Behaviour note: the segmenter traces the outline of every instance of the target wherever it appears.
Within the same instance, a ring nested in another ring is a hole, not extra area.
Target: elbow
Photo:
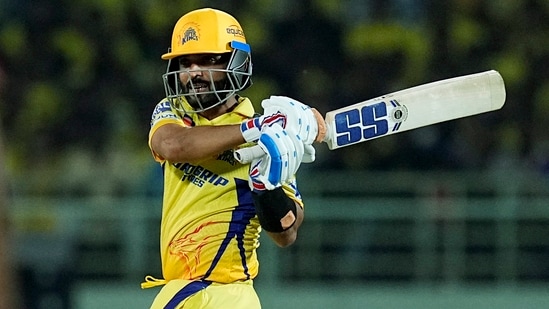
[[[160,127],[151,138],[151,148],[154,153],[164,160],[171,162],[190,162],[200,158],[195,158],[200,155],[196,150],[197,146],[193,143],[193,139],[187,138],[188,129],[174,124],[170,124]]]
[[[290,246],[294,244],[297,238],[298,237],[294,236],[292,237],[287,237],[281,240],[276,242],[276,245],[281,248],[285,248]]]
[[[188,149],[193,149],[193,146],[184,146],[178,145],[174,143],[164,142],[159,148],[158,154],[164,159],[169,162],[177,163],[178,162],[195,162],[201,158]]]
[[[293,244],[297,238],[297,232],[303,220],[303,211],[302,206],[298,204],[293,200],[287,196],[282,187],[279,187],[273,190],[263,192],[259,194],[252,193],[252,197],[260,224],[277,246],[282,247],[287,247]]]
[[[182,150],[175,147],[166,146],[162,148],[160,155],[166,160],[170,162],[181,162],[184,158],[182,155]]]
[[[297,239],[297,228],[293,227],[281,233],[276,233],[268,232],[268,233],[270,237],[278,247],[283,248],[284,248],[288,247],[295,243]]]

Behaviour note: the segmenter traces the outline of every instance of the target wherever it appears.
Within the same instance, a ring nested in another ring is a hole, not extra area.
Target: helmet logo
[[[185,30],[184,34],[181,40],[181,44],[183,45],[189,41],[194,40],[194,41],[198,41],[199,39],[197,33],[197,32],[194,28],[190,27],[186,30]]]
[[[237,36],[244,38],[244,32],[236,25],[232,25],[226,28],[226,30],[227,34]]]

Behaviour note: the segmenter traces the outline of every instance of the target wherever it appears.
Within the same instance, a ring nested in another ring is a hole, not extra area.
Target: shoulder
[[[153,110],[150,124],[151,128],[156,126],[157,124],[169,122],[168,123],[183,123],[183,118],[180,113],[175,110],[169,100],[165,99],[157,103]]]
[[[152,117],[151,117],[153,121],[158,118],[180,118],[173,108],[172,109],[172,105],[169,100],[165,99],[157,103],[153,110]]]

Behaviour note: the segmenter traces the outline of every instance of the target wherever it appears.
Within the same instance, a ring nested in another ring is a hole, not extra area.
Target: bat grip
[[[311,108],[311,110],[314,116],[317,123],[318,128],[318,132],[315,141],[319,143],[323,142],[326,138],[327,134],[327,125],[324,119],[320,113],[315,108]]]
[[[243,164],[246,164],[251,162],[255,159],[257,159],[261,157],[266,154],[264,150],[258,145],[255,145],[255,146],[243,148],[234,151],[234,156],[237,161]]]

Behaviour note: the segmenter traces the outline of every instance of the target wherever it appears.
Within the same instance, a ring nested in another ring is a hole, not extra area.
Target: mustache
[[[195,77],[187,82],[186,86],[188,89],[192,89],[193,87],[193,85],[202,84],[209,86],[213,83],[210,81],[205,80],[200,77]]]

